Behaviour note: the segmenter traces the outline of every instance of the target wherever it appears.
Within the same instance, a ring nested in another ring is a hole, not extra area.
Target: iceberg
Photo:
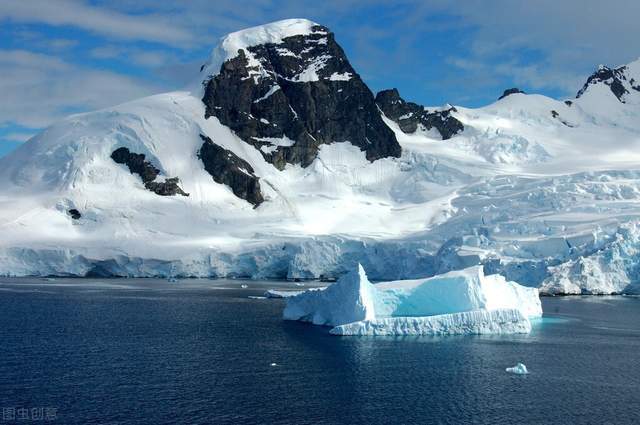
[[[323,289],[307,291],[288,298],[283,314],[284,320],[296,320],[332,327],[330,333],[336,335],[433,335],[529,333],[531,328],[530,318],[542,316],[542,310],[537,288],[528,288],[509,281],[500,275],[485,275],[482,265],[423,279],[391,281],[373,284],[368,280],[365,270],[360,264],[357,269],[342,277],[338,282]]]
[[[525,365],[521,363],[517,363],[515,366],[506,368],[506,372],[516,374],[527,374],[529,373]]]
[[[307,290],[296,296],[287,298],[287,302],[283,315],[286,320],[298,320],[310,322],[316,325],[336,326],[348,323],[375,318],[374,293],[374,287],[369,281],[362,266],[358,264],[358,270],[348,273],[337,282],[323,289],[315,290]]]
[[[361,321],[338,326],[331,329],[330,333],[334,335],[448,335],[471,334],[496,334],[529,333],[531,329],[531,324],[518,309],[499,309],[497,310],[478,310],[466,312],[419,317],[395,317]]]
[[[268,289],[270,290],[265,291],[264,296],[266,298],[286,298],[298,295],[305,291],[283,291],[272,289]]]

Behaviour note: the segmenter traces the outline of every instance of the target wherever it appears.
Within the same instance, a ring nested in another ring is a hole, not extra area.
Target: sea
[[[329,335],[327,328],[282,320],[283,299],[262,298],[266,289],[299,290],[320,283],[264,282],[233,280],[79,279],[0,278],[0,423],[121,424],[625,424],[640,424],[640,298],[616,296],[543,297],[544,318],[535,321],[530,335],[419,337],[342,337]],[[518,363],[526,364],[530,374],[517,376],[504,370]]]

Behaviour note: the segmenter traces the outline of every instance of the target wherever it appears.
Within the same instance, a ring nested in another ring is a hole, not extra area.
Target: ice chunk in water
[[[471,334],[528,333],[531,328],[529,318],[542,316],[542,309],[537,289],[522,286],[499,275],[485,275],[481,265],[429,278],[370,284],[362,265],[357,269],[342,277],[338,282],[323,289],[305,292],[287,299],[287,304],[283,314],[285,319],[305,321],[333,327],[332,333],[340,335],[426,335]]]
[[[521,374],[521,375],[529,373],[525,365],[521,363],[517,363],[515,366],[506,368],[506,372],[512,373],[515,374]]]

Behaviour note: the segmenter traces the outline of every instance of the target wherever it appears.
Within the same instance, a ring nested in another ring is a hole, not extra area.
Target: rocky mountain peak
[[[446,108],[437,110],[430,110],[421,105],[411,102],[406,102],[400,95],[397,88],[380,91],[376,96],[376,103],[385,116],[398,124],[401,130],[405,133],[411,134],[419,130],[428,131],[434,128],[439,132],[443,140],[449,139],[454,135],[464,130],[463,124],[450,113],[456,112],[455,107],[448,105]]]
[[[250,47],[265,44],[278,44],[282,43],[284,38],[295,36],[304,36],[323,31],[320,25],[307,19],[287,19],[234,32],[226,35],[220,39],[218,45],[213,49],[209,61],[202,66],[201,71],[203,79],[208,79],[219,73],[221,67],[224,62],[238,56],[240,51],[245,51]]]
[[[206,107],[206,118],[215,117],[235,132],[240,138],[260,151],[265,159],[281,170],[287,163],[308,166],[316,158],[320,145],[338,142],[349,142],[364,151],[367,159],[371,161],[386,157],[400,157],[401,149],[393,133],[382,121],[372,93],[351,65],[329,29],[307,20],[287,20],[231,34],[224,39],[203,72],[208,74],[204,82],[204,94],[202,100]],[[212,70],[219,63],[219,71]]]
[[[577,93],[576,98],[582,97],[592,86],[600,84],[606,85],[621,103],[626,103],[626,97],[633,91],[640,92],[640,81],[637,81],[632,74],[630,67],[637,65],[638,61],[631,64],[613,68],[603,65],[599,65],[598,69],[589,77],[583,87]]]
[[[500,100],[510,95],[515,94],[526,94],[525,92],[516,87],[512,88],[511,88],[504,90],[503,94],[497,99]]]

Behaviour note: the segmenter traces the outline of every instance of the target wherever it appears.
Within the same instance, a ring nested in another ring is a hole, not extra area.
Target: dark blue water
[[[501,337],[416,337],[394,338],[334,337],[321,328],[280,320],[283,301],[247,299],[248,295],[260,295],[266,287],[288,285],[251,283],[243,290],[238,282],[196,282],[55,280],[5,280],[0,285],[0,407],[6,409],[44,409],[61,424],[110,423],[212,423],[216,424],[269,423],[291,424],[464,423],[510,424],[515,423],[640,423],[640,299],[617,297],[569,298],[543,298],[546,321],[535,326],[532,335]],[[504,368],[523,361],[532,373],[526,376],[506,374]]]

